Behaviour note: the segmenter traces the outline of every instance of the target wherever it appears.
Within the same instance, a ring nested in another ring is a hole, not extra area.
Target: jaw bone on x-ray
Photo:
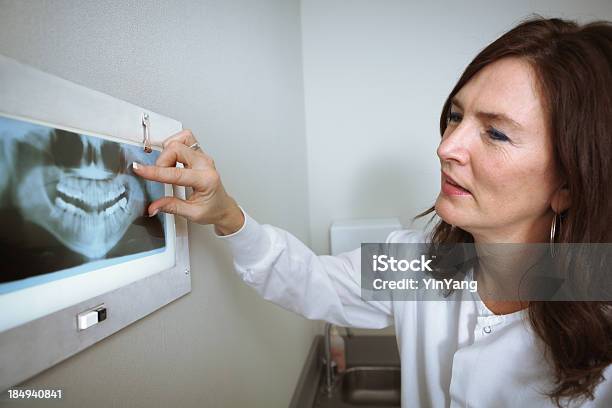
[[[135,176],[131,171],[131,163],[135,161],[152,164],[159,153],[146,154],[139,147],[16,120],[0,117],[0,205],[2,230],[0,242],[9,261],[0,275],[0,283],[55,271],[101,259],[133,254],[163,247],[165,243],[163,216],[148,218],[145,214],[148,203],[164,195],[164,186]]]

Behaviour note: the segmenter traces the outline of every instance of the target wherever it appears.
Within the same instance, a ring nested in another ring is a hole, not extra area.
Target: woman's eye
[[[447,119],[448,122],[453,122],[457,123],[461,121],[462,117],[463,116],[459,113],[450,111],[452,112],[449,112]]]
[[[490,126],[486,131],[490,139],[497,141],[510,142],[510,139],[502,132]],[[449,111],[447,118],[447,122],[448,124],[461,122],[464,116],[460,113],[455,111]]]
[[[503,133],[494,128],[489,128],[487,131],[491,139],[501,141],[509,141],[510,139]]]

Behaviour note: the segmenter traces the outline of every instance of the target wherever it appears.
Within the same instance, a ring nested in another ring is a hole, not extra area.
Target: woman
[[[265,298],[312,319],[323,319],[342,326],[382,328],[395,323],[402,364],[402,406],[553,406],[557,405],[612,406],[610,303],[597,302],[525,302],[482,299],[478,296],[501,282],[518,279],[511,267],[481,262],[465,278],[478,281],[478,294],[456,293],[445,302],[414,302],[364,301],[360,295],[360,249],[337,256],[317,256],[291,234],[273,226],[257,224],[224,190],[213,160],[202,151],[190,131],[184,131],[168,139],[156,166],[135,165],[136,173],[148,179],[192,187],[194,192],[187,201],[164,197],[149,206],[151,216],[160,211],[182,215],[195,222],[215,225],[215,232],[231,246],[237,272]],[[444,104],[440,124],[442,138],[437,151],[441,164],[441,191],[434,206],[419,216],[434,212],[440,219],[430,237],[413,230],[395,231],[387,242],[481,243],[612,242],[612,136],[612,24],[601,22],[581,26],[569,21],[538,18],[522,23],[489,45],[471,62]],[[174,168],[177,161],[185,163],[185,169]]]

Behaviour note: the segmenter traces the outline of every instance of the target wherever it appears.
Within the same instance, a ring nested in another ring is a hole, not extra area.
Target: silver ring
[[[198,142],[195,143],[190,146],[189,145],[189,149],[196,150],[200,149],[200,146]]]

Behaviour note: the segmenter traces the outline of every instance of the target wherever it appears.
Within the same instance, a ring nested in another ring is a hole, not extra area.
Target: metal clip
[[[146,153],[151,153],[152,151],[150,139],[150,132],[149,115],[145,112],[142,117],[143,135],[143,148]]]

